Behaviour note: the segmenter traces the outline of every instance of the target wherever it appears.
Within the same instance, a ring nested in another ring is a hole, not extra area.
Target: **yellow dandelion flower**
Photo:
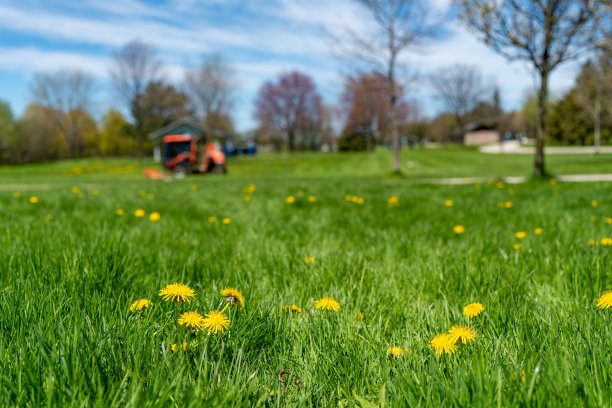
[[[222,222],[223,222],[224,225],[227,225],[231,223],[231,219],[229,218],[223,218]]]
[[[244,197],[244,201],[246,202],[250,202],[252,197],[249,195],[245,195]]]
[[[465,231],[465,227],[461,225],[455,225],[453,228],[453,232],[456,234],[463,234]]]
[[[543,232],[543,228],[539,227],[538,227],[534,229],[534,234],[537,235],[541,235]]]
[[[556,185],[557,184],[557,180],[555,178],[551,178],[550,180],[550,184],[552,185]]]
[[[505,184],[501,181],[499,181],[496,183],[496,187],[500,189],[504,188]]]
[[[285,199],[285,203],[289,204],[293,204],[295,201],[295,197],[291,195],[289,196]]]
[[[77,194],[79,194],[80,190],[78,187],[74,186],[71,189],[72,193]]]
[[[147,308],[152,305],[151,301],[147,299],[139,299],[131,304],[129,308],[130,311],[136,311],[141,310]]]
[[[147,197],[149,197],[147,198],[151,200],[154,199],[154,194],[150,193],[150,195],[149,193]]]
[[[20,192],[14,192],[13,195],[15,198],[20,198],[21,195]]]
[[[116,210],[116,214],[120,216],[124,215],[125,212],[124,209],[120,208]]]
[[[204,324],[204,318],[197,312],[190,311],[184,313],[179,316],[178,322],[180,325],[184,325],[189,328],[195,329],[196,328],[202,328]]]
[[[521,248],[521,244],[517,243],[516,242],[513,246],[513,247],[515,250],[519,250]]]
[[[456,341],[450,334],[442,333],[444,334],[439,334],[434,337],[429,343],[430,348],[434,349],[436,354],[441,355],[445,353],[451,354],[455,352],[457,347],[456,345]]]
[[[135,210],[134,214],[135,216],[140,218],[145,216],[145,211],[142,209],[139,209]]]
[[[31,196],[29,200],[29,202],[33,204],[38,203],[39,200],[37,196]]]
[[[387,200],[388,202],[388,206],[391,207],[395,207],[399,205],[399,200],[397,196],[392,196]]]
[[[597,307],[601,309],[608,308],[612,308],[612,291],[607,291],[603,293],[599,299],[597,299]]]
[[[177,344],[172,344],[171,349],[174,353],[175,352],[178,350]],[[187,345],[187,343],[185,342],[182,343],[183,349],[183,351],[186,351]]]
[[[197,191],[198,188],[197,185],[193,184],[195,185],[191,185],[191,191]]]
[[[391,347],[387,348],[387,352],[389,356],[394,357],[400,357],[404,355],[408,355],[408,349],[406,348],[402,348],[395,346],[396,347]]]
[[[298,306],[294,304],[290,305],[286,305],[282,307],[282,310],[288,310],[292,312],[293,313],[302,313],[302,309]]]
[[[504,207],[508,209],[513,207],[513,203],[510,201],[508,201],[504,203]]]
[[[97,194],[98,196],[100,192],[99,189],[95,188],[92,190],[92,194],[97,196]]]
[[[599,242],[593,239],[590,239],[588,243],[591,246],[599,246]]]
[[[304,262],[308,264],[310,264],[314,262],[314,257],[312,256],[307,256],[306,258],[305,256]]]
[[[360,205],[362,205],[364,203],[364,199],[362,198],[357,198],[356,203]]]
[[[190,302],[191,298],[195,298],[195,291],[182,283],[174,283],[167,286],[159,292],[159,296],[162,296],[165,301],[182,302]]]
[[[317,200],[316,196],[312,195],[308,196],[308,202],[313,203],[317,201]]]
[[[480,303],[473,303],[468,305],[463,308],[463,312],[466,316],[470,317],[474,317],[479,315],[484,309],[483,305]]]
[[[605,219],[605,223],[608,224],[612,224],[612,217],[606,217]]]
[[[237,305],[241,308],[244,307],[245,302],[242,293],[238,290],[234,288],[226,288],[220,291],[220,295],[226,298],[226,301],[232,306]]]
[[[145,191],[141,190],[139,190],[138,193],[139,196],[143,197],[147,196],[146,195]]]
[[[208,222],[211,222],[212,223],[217,221],[217,217],[213,216],[209,216],[208,218]]]
[[[591,216],[590,218],[592,222],[594,222],[598,220],[598,217],[596,216]]]
[[[445,201],[445,206],[448,207],[452,207],[454,203],[453,204],[453,200],[448,199],[446,200]]]
[[[363,321],[365,316],[363,312],[360,312],[357,316],[357,320],[359,321]]]
[[[149,217],[150,221],[155,222],[159,221],[161,217],[159,213],[157,212],[152,212]]]
[[[256,188],[255,185],[251,184],[250,185],[243,188],[242,192],[245,193],[249,194],[253,194]]]
[[[524,231],[520,231],[515,233],[515,238],[520,239],[524,239],[527,235],[528,234]]]
[[[226,314],[222,312],[217,310],[213,310],[206,314],[203,323],[203,329],[206,329],[210,333],[216,334],[224,332],[230,325],[230,321]]]
[[[591,203],[592,207],[594,208],[598,207],[598,202],[596,200],[592,200]]]
[[[324,297],[320,299],[315,301],[315,306],[317,309],[321,309],[330,311],[333,310],[334,312],[338,312],[341,308],[339,304],[334,298],[330,297]]]
[[[473,329],[467,326],[457,325],[452,327],[449,331],[449,333],[453,340],[457,343],[467,344],[469,342],[473,342],[477,337]]]
[[[601,239],[601,245],[605,246],[609,246],[612,245],[612,238],[606,237],[605,237]]]
[[[353,197],[352,195],[346,195],[345,198],[346,201],[352,201]]]

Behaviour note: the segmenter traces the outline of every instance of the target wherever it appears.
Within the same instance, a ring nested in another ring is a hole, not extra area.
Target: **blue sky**
[[[339,32],[346,25],[368,29],[363,10],[350,0],[46,0],[0,0],[0,99],[9,102],[15,115],[20,116],[31,99],[30,84],[33,73],[66,68],[83,70],[93,75],[97,83],[96,102],[93,114],[99,118],[109,107],[118,103],[110,87],[108,75],[112,52],[136,37],[154,46],[159,53],[168,81],[177,85],[181,84],[186,67],[198,65],[202,54],[218,52],[233,66],[238,84],[233,115],[238,130],[243,131],[256,126],[252,117],[254,97],[263,82],[272,79],[280,73],[295,69],[308,73],[313,77],[327,104],[335,104],[342,89],[342,66],[329,50],[329,38],[325,31]],[[501,90],[504,107],[511,110],[520,106],[527,92],[534,87],[534,79],[524,63],[509,63],[489,50],[457,23],[449,22],[448,36],[423,50],[407,53],[403,58],[413,71],[423,74],[454,63],[469,63],[479,67],[488,81],[497,84]],[[421,102],[423,114],[431,116],[441,109],[424,80],[410,86],[408,97]],[[559,94],[572,86],[578,64],[569,64],[555,72],[552,78],[552,91]],[[448,7],[449,0],[431,0],[432,7],[442,14]]]

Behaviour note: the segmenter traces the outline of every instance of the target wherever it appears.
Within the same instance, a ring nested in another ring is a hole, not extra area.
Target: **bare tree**
[[[48,109],[51,119],[64,137],[69,147],[70,157],[74,158],[80,155],[83,144],[83,113],[87,112],[92,103],[92,96],[94,88],[94,80],[90,75],[81,71],[65,70],[59,70],[51,73],[37,73],[34,77],[32,87],[32,94],[37,103]]]
[[[601,141],[601,136],[602,114],[605,110],[604,104],[612,94],[612,59],[610,55],[602,52],[597,60],[593,61],[588,61],[583,67],[576,81],[576,100],[580,107],[590,115],[593,120],[594,126],[594,143],[595,151],[599,153]]]
[[[400,172],[400,140],[398,120],[398,103],[401,88],[398,73],[400,66],[400,57],[407,51],[423,44],[437,34],[436,25],[432,21],[432,10],[430,2],[423,0],[354,0],[366,9],[375,27],[374,33],[370,35],[365,34],[366,30],[357,30],[347,27],[346,32],[347,38],[344,40],[336,38],[335,42],[343,55],[370,65],[376,70],[384,73],[387,81],[386,92],[390,104],[389,115],[392,142],[394,150],[393,171]]]
[[[144,118],[145,114],[143,104],[143,96],[147,87],[150,83],[160,79],[161,64],[157,58],[156,51],[149,45],[138,40],[133,40],[113,54],[113,63],[110,69],[110,74],[112,82],[116,90],[122,98],[133,118],[136,131],[136,155],[140,160],[142,157],[142,146],[144,135]]]
[[[511,61],[516,60],[529,61],[539,78],[538,105],[538,123],[536,137],[536,149],[534,161],[534,174],[541,176],[545,174],[544,153],[544,142],[547,133],[546,126],[548,115],[547,101],[549,76],[554,69],[565,62],[576,58],[597,43],[601,34],[599,28],[601,18],[604,12],[604,3],[609,0],[459,0],[458,4],[462,13],[461,17],[473,31],[475,31],[488,46]]]
[[[230,118],[230,112],[234,103],[234,91],[236,87],[236,82],[233,71],[230,65],[224,60],[220,54],[214,54],[203,56],[201,66],[196,70],[187,70],[185,77],[185,92],[189,98],[191,107],[197,119],[203,123],[214,128],[227,127],[227,124],[222,123],[224,118]]]
[[[279,76],[276,82],[267,82],[262,85],[256,98],[254,116],[259,122],[259,131],[269,135],[281,135],[287,138],[289,150],[293,151],[300,147],[306,147],[313,132],[320,133],[321,123],[322,99],[316,88],[315,84],[311,77],[297,71],[293,71]]]
[[[466,123],[468,114],[474,110],[486,91],[483,81],[481,73],[477,67],[464,64],[456,64],[449,67],[443,68],[430,75],[430,82],[446,107],[447,111],[453,115],[460,129],[463,129]]]

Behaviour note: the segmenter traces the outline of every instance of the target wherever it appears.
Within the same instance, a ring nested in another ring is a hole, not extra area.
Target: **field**
[[[436,406],[571,406],[604,407],[612,405],[612,309],[597,309],[595,300],[612,287],[611,253],[612,218],[612,190],[610,184],[532,182],[513,186],[496,181],[495,176],[528,174],[532,157],[482,156],[474,151],[405,152],[405,178],[387,178],[389,152],[345,155],[267,155],[233,160],[229,176],[195,176],[167,182],[143,179],[140,164],[129,160],[89,160],[0,168],[0,376],[0,406],[119,406],[123,407],[268,406]],[[225,302],[219,291],[227,287],[238,288],[244,295],[245,307],[226,307],[230,328],[216,334],[180,327],[186,351],[177,346],[176,305],[157,296],[161,288],[181,281],[197,292],[192,302],[177,304],[179,312],[223,310]],[[612,161],[606,156],[549,156],[552,173],[612,173]],[[470,325],[478,338],[438,356],[428,342],[456,325]],[[419,177],[487,176],[491,182],[450,186],[420,184]],[[342,307],[339,312],[315,309],[315,300],[332,296]],[[480,302],[485,310],[468,319],[462,308]],[[134,300],[150,299],[153,305],[140,311],[129,311]],[[296,304],[302,313],[291,313],[282,306]],[[390,347],[398,347],[398,356],[389,355]]]

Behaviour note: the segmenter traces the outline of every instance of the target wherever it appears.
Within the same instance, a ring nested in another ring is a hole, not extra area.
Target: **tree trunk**
[[[391,111],[391,130],[393,146],[394,153],[393,164],[393,172],[399,173],[401,170],[401,164],[400,151],[401,153],[400,144],[400,138],[397,123],[397,118],[396,99],[394,95],[392,96]]]
[[[544,150],[544,139],[546,138],[547,130],[546,124],[548,115],[547,94],[548,96],[548,77],[549,73],[545,71],[541,73],[541,79],[540,88],[538,96],[538,116],[536,136],[536,141],[534,163],[534,175],[542,177],[545,173]]]
[[[295,150],[295,135],[293,131],[289,131],[288,133],[288,137],[289,151],[292,152]]]

